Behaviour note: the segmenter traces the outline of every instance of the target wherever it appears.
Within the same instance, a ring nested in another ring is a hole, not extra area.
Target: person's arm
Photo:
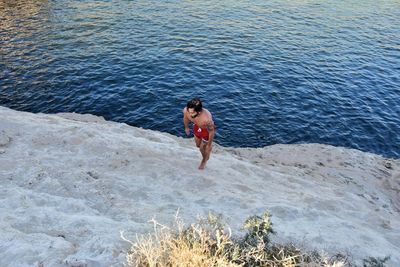
[[[207,145],[208,145],[210,148],[213,141],[215,134],[215,125],[213,121],[211,120],[207,123],[206,127],[209,133],[209,136]]]
[[[186,135],[189,135],[190,134],[189,123],[190,122],[187,116],[186,110],[186,106],[183,110],[183,121]]]

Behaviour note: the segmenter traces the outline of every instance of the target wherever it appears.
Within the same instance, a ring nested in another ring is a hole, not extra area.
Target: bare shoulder
[[[212,115],[207,109],[203,108],[203,111],[206,115],[207,120],[212,120]]]
[[[203,109],[203,110],[205,114],[205,116],[203,118],[203,125],[209,130],[213,130],[215,128],[214,121],[213,121],[211,113],[206,109]]]
[[[186,107],[184,107],[182,111],[184,116],[185,117],[189,118],[188,113],[188,111]]]

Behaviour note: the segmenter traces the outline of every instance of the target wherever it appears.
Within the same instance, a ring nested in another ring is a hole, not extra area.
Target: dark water
[[[213,115],[218,127],[217,142],[225,146],[258,147],[279,143],[322,143],[355,148],[396,158],[400,156],[400,1],[267,1],[263,0],[245,1],[160,1],[86,0],[22,1],[0,0],[0,105],[31,112],[76,112],[100,115],[108,119],[183,136],[182,109],[191,96],[200,96]]]

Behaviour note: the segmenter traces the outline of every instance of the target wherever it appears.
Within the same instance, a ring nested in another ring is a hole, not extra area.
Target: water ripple
[[[327,1],[319,3],[283,0],[243,2],[205,0],[188,2],[92,0],[74,1],[36,1],[30,0],[12,1],[0,0],[0,104],[16,109],[37,112],[88,112],[133,125],[168,132],[183,137],[181,111],[188,98],[196,95],[203,98],[207,107],[212,111],[218,126],[217,142],[226,146],[246,146],[257,147],[279,143],[297,143],[316,142],[356,148],[393,157],[400,157],[400,27],[396,27],[400,13],[399,1],[375,2],[371,0],[339,2]]]

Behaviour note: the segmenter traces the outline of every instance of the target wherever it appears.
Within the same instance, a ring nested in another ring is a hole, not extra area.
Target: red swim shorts
[[[209,137],[209,133],[207,129],[205,128],[199,128],[195,123],[193,127],[193,132],[196,137],[205,141],[208,141]]]

